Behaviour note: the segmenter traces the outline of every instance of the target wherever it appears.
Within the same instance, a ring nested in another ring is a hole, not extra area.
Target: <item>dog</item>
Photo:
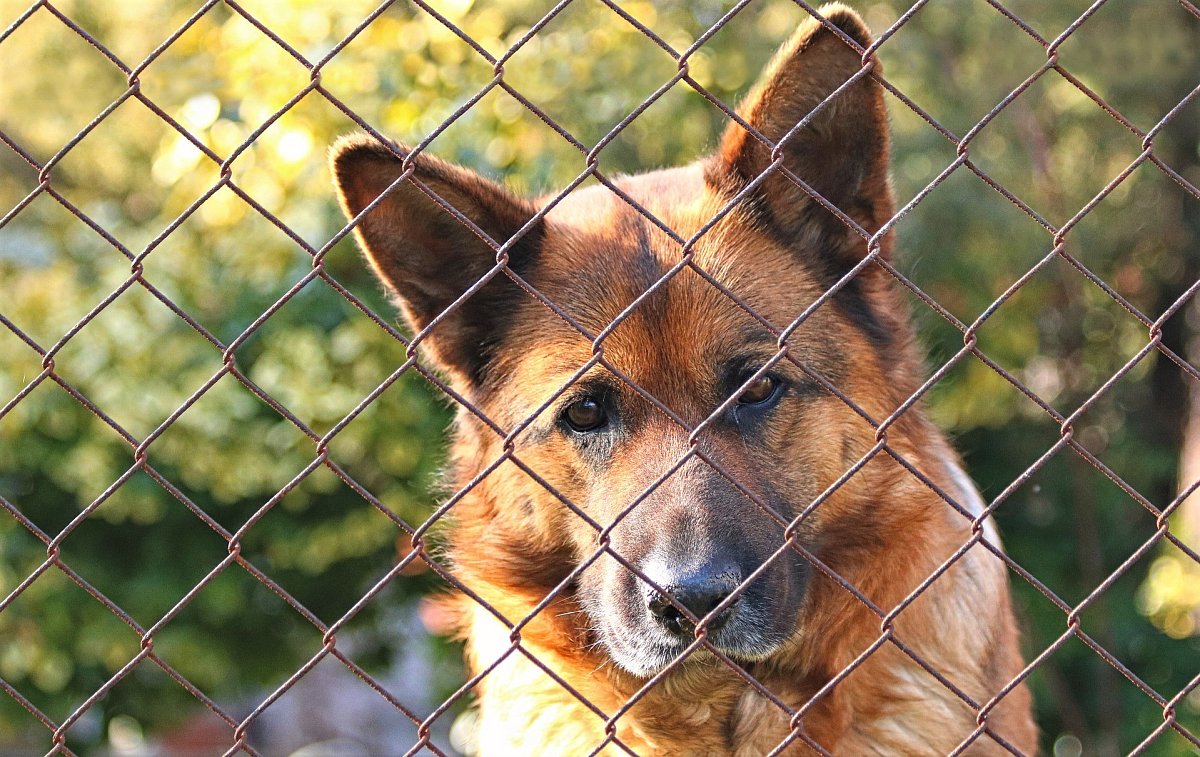
[[[475,596],[456,601],[470,669],[477,676],[480,751],[492,755],[623,753],[669,755],[1034,753],[1037,739],[998,537],[954,450],[913,401],[924,373],[897,285],[881,263],[891,257],[894,204],[888,176],[889,134],[878,60],[862,71],[871,33],[852,9],[827,4],[782,47],[725,130],[716,152],[692,164],[618,179],[553,198],[525,199],[467,169],[365,135],[342,138],[330,155],[341,203],[367,259],[416,335],[418,352],[474,410],[460,409],[454,432],[448,554],[456,580]]]

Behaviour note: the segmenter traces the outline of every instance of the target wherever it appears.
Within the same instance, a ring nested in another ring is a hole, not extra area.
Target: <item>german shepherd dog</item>
[[[989,547],[999,540],[953,449],[915,403],[891,418],[919,390],[923,372],[899,290],[886,268],[893,235],[878,233],[895,213],[888,175],[889,135],[877,60],[861,71],[871,34],[853,10],[827,4],[782,48],[727,128],[715,153],[697,162],[576,190],[560,201],[522,198],[466,169],[365,136],[345,138],[333,149],[332,164],[341,199],[370,265],[398,302],[423,354],[476,411],[460,410],[454,433],[452,476],[461,496],[450,508],[449,556],[456,578],[488,606],[464,597],[456,604],[471,670],[478,675],[480,751],[492,755],[579,755],[604,752],[665,755],[1034,753],[1037,739],[1003,562]],[[854,223],[833,213],[792,178],[798,178]],[[826,292],[869,255],[871,259],[829,296]]]

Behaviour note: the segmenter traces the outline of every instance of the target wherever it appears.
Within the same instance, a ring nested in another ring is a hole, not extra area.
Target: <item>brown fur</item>
[[[822,376],[875,420],[887,418],[917,389],[923,376],[903,307],[884,270],[870,264],[789,336],[788,357],[769,368],[783,386],[776,404],[763,411],[739,404],[710,419],[713,410],[741,390],[719,368],[741,360],[754,372],[775,356],[775,335],[700,275],[705,272],[777,329],[783,329],[868,252],[866,243],[777,169],[694,244],[692,261],[641,301],[599,344],[605,362],[570,380],[594,355],[593,339],[682,259],[680,246],[603,186],[574,192],[535,223],[529,222],[548,200],[526,201],[467,170],[362,137],[338,145],[333,164],[346,213],[353,217],[391,188],[356,228],[374,270],[395,294],[426,355],[448,374],[455,388],[506,432],[522,425],[513,447],[470,412],[460,412],[453,451],[455,485],[462,487],[502,460],[454,505],[450,552],[456,575],[491,607],[465,599],[458,604],[471,670],[489,672],[478,685],[484,754],[587,754],[606,742],[605,718],[625,707],[612,732],[628,749],[654,755],[764,754],[792,736],[786,754],[811,752],[793,732],[787,714],[707,648],[696,651],[642,690],[667,659],[647,646],[640,631],[662,633],[639,602],[675,585],[648,585],[597,544],[597,528],[608,528],[608,548],[641,572],[691,559],[696,552],[769,564],[756,579],[743,575],[729,623],[750,630],[786,623],[787,634],[751,641],[719,635],[716,610],[697,620],[712,641],[793,712],[807,737],[835,754],[945,754],[976,730],[978,713],[903,650],[908,650],[977,704],[990,701],[1022,668],[1003,564],[980,544],[974,545],[883,628],[875,612],[795,551],[782,549],[785,522],[793,521],[799,546],[889,614],[971,538],[970,522],[886,453],[878,452],[803,519],[798,516],[876,445],[875,429],[807,372]],[[781,50],[739,112],[757,134],[731,123],[716,154],[694,165],[619,179],[621,189],[686,240],[772,164],[771,148],[823,99],[860,70],[859,54],[814,20]],[[869,232],[876,232],[894,212],[887,176],[888,135],[881,87],[864,76],[782,144],[783,165]],[[961,503],[975,496],[958,471],[958,458],[917,405],[902,414],[887,431],[888,447]],[[992,733],[1026,754],[1037,748],[1028,692],[1022,684],[994,705],[969,753],[1003,753]],[[611,429],[589,435],[563,429],[562,412],[587,387],[591,397],[612,397]],[[864,48],[870,35],[853,11],[834,4],[821,13]],[[499,269],[496,250],[430,199],[430,192],[461,212],[506,252]],[[442,312],[478,281],[491,276],[469,298]],[[821,691],[872,647],[874,651],[829,689]],[[556,304],[568,318],[553,314],[527,287]],[[879,255],[890,255],[891,234],[881,240]],[[708,419],[692,447],[688,431]],[[396,183],[407,164],[415,178]],[[515,645],[509,624],[523,623]]]

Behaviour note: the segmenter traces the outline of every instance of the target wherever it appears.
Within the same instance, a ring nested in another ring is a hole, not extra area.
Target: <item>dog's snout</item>
[[[689,636],[694,633],[695,625],[677,605],[684,607],[698,619],[703,619],[729,597],[742,582],[740,571],[723,566],[705,568],[680,575],[662,571],[649,572],[647,576],[666,591],[670,598],[647,586],[647,607],[651,615],[659,625],[672,634],[680,636]],[[737,602],[736,598],[719,613],[708,621],[705,627],[712,632],[728,621],[734,612]]]

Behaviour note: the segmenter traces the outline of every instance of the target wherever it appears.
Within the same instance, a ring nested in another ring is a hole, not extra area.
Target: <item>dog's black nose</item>
[[[682,636],[693,636],[696,626],[675,604],[683,606],[699,619],[703,619],[735,591],[742,579],[740,571],[726,567],[707,567],[682,575],[664,575],[668,571],[648,571],[647,576],[666,591],[675,603],[651,587],[647,587],[647,607],[655,621],[672,634]],[[737,600],[735,599],[705,625],[709,631],[714,631],[728,621],[733,613]]]

